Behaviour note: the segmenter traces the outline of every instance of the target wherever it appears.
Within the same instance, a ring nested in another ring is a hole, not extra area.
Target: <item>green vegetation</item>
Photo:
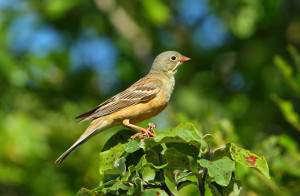
[[[137,139],[128,141],[128,132],[125,130],[119,132],[112,136],[105,145],[104,149],[109,148],[108,150],[100,153],[100,185],[93,190],[81,189],[78,195],[161,195],[180,195],[188,192],[192,195],[239,195],[242,188],[241,183],[237,178],[243,174],[241,167],[251,167],[257,169],[269,179],[269,170],[264,156],[260,157],[231,143],[221,148],[217,148],[213,150],[210,147],[212,135],[200,133],[192,124],[184,123],[173,129],[166,131],[155,130],[156,138]]]
[[[235,177],[242,185],[241,195],[298,195],[300,191],[300,152],[299,148],[300,140],[299,100],[300,92],[300,19],[300,2],[293,0],[233,0],[229,1],[209,0],[132,1],[100,0],[89,1],[75,0],[70,1],[52,0],[5,0],[0,2],[0,177],[0,195],[55,195],[59,196],[74,195],[83,187],[92,190],[109,174],[99,172],[99,167],[104,163],[99,160],[99,153],[110,149],[111,137],[124,128],[120,127],[110,129],[93,138],[76,151],[58,168],[54,163],[55,159],[68,148],[87,127],[88,123],[77,124],[73,117],[87,111],[118,92],[126,88],[146,74],[154,57],[163,51],[176,50],[193,59],[180,67],[176,76],[176,87],[169,105],[163,113],[148,121],[140,123],[139,126],[146,127],[149,122],[157,123],[157,131],[165,132],[185,122],[191,122],[199,133],[212,135],[210,147],[202,146],[204,154],[219,148],[226,148],[227,143],[249,150],[258,156],[265,156],[270,173],[270,179],[266,178],[260,170],[244,167],[246,163],[238,158],[227,156],[235,162]],[[193,176],[187,176],[191,182],[182,184],[180,195],[192,195],[199,192]],[[172,167],[164,164],[156,164],[145,157],[145,169],[149,174],[147,180],[151,180],[151,172]],[[197,161],[192,167],[200,169],[216,159],[203,160],[187,155]],[[133,175],[134,168],[118,168],[118,174]],[[121,157],[128,159],[129,153],[120,155],[120,165],[137,165],[128,163]],[[238,182],[232,181],[228,185],[238,190],[240,186]],[[180,147],[167,148],[163,143],[162,148],[172,153]],[[178,181],[169,180],[166,184],[170,187]],[[139,149],[135,153],[140,153],[139,161],[145,150]],[[220,185],[228,184],[228,179],[224,180]],[[126,130],[127,138],[133,134]],[[128,142],[134,150],[136,144]],[[184,139],[179,145],[187,145]]]

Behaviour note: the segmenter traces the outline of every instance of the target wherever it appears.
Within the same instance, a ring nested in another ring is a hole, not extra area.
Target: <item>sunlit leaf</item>
[[[277,56],[274,57],[274,62],[277,67],[281,72],[286,82],[298,97],[300,97],[300,85],[294,77],[293,74],[293,70],[292,66],[287,63],[283,58],[277,55]]]
[[[100,169],[99,167],[100,174],[102,177],[103,179],[103,175],[106,174],[118,174],[121,172],[115,169],[114,170],[115,163],[118,159],[125,151],[126,144],[119,144],[106,151],[100,153]]]
[[[202,140],[203,141],[201,136],[199,136],[197,129],[190,123],[183,123],[173,129],[171,129],[167,131],[162,131],[155,129],[154,132],[156,136],[155,138],[147,138],[141,141],[140,146],[145,149],[150,148],[162,143],[188,143],[196,147],[196,148],[200,148],[201,144]],[[209,133],[208,135],[202,137],[207,138],[208,138]]]
[[[186,181],[178,183],[177,190],[179,191],[183,188],[187,186],[192,185],[192,184],[197,185],[197,183],[189,181]]]
[[[116,133],[112,136],[106,141],[104,146],[102,150],[103,151],[105,151],[109,149],[114,146],[115,146],[120,143],[128,143],[128,141],[131,135],[132,135],[131,131],[123,129],[124,130],[121,130]],[[126,149],[131,147],[131,143],[126,145]],[[130,151],[128,152],[132,152],[134,151]],[[130,147],[127,147],[128,146]]]
[[[231,143],[230,152],[233,159],[244,166],[249,167],[255,168],[257,169],[268,178],[270,178],[269,173],[269,169],[266,161],[264,156],[259,156],[253,153],[248,150],[246,150],[237,146],[233,143]]]
[[[121,158],[116,160],[114,164],[114,168],[119,171],[124,175],[126,171],[126,167],[125,162],[126,161],[124,157]]]
[[[158,196],[156,195],[161,196],[167,196],[167,195],[163,190],[159,189],[149,189],[144,191],[143,191],[141,195],[146,196]]]
[[[136,151],[140,149],[142,147],[139,146],[139,142],[136,140],[131,140],[126,146],[125,150],[127,151],[125,152],[131,153]]]
[[[235,168],[235,163],[231,159],[227,157],[224,157],[222,158],[212,162],[208,160],[204,159],[201,159],[197,162],[199,162],[201,166],[205,167],[208,169],[208,173],[210,177],[214,178],[214,181],[219,184],[223,186],[227,186],[229,184],[231,177],[232,170],[233,172]]]
[[[280,99],[277,95],[273,94],[272,97],[272,98],[279,107],[283,114],[286,120],[291,124],[299,131],[300,131],[300,119],[298,114],[294,111],[294,107],[291,101],[287,101]]]
[[[152,22],[157,25],[165,23],[170,17],[170,8],[166,5],[165,5],[163,1],[155,0],[144,0],[143,2],[142,0],[143,8],[145,11],[146,17]],[[156,9],[153,9],[154,8]]]

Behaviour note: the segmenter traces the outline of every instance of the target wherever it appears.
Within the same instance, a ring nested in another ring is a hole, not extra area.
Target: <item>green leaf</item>
[[[126,159],[123,157],[117,160],[116,161],[114,164],[114,168],[118,171],[119,171],[123,174],[121,175],[124,175],[126,171],[126,167],[125,163]]]
[[[128,181],[129,178],[133,172],[135,172],[134,166],[132,165],[130,166],[129,166],[127,171],[123,177],[122,176],[122,181]]]
[[[157,196],[155,195],[163,196],[167,196],[167,195],[163,190],[159,189],[149,189],[144,191],[143,191],[141,195],[144,196]]]
[[[174,183],[174,186],[177,186],[178,182],[177,176],[183,173],[187,173],[183,171],[185,170],[189,170],[190,162],[189,157],[184,154],[177,151],[176,149],[172,148],[168,148],[163,155],[162,158],[163,163],[169,164],[164,169],[164,174],[170,181]]]
[[[291,88],[295,94],[299,97],[300,97],[300,88],[299,84],[295,78],[293,76],[293,70],[292,66],[287,63],[283,58],[279,56],[275,56],[274,58],[274,62],[277,67],[281,72],[286,82]]]
[[[114,164],[117,159],[123,154],[125,150],[126,144],[119,144],[115,146],[111,148],[112,149],[100,153],[100,171],[101,173],[109,169],[110,169],[114,168]]]
[[[146,155],[145,157],[148,163],[152,163],[154,165],[159,165],[159,162],[158,153],[153,150],[148,150],[146,151]]]
[[[138,187],[134,186],[135,187],[131,187],[127,192],[127,195],[132,195],[138,191],[139,190]]]
[[[132,187],[128,185],[128,183],[127,182],[132,173],[132,170],[133,166],[129,166],[127,172],[123,172],[116,180],[112,180],[100,186],[93,190],[96,191],[99,193],[110,193],[119,194],[117,193],[121,190],[125,190],[126,191],[131,189]],[[123,157],[120,159],[119,160],[121,161],[115,161],[121,163],[120,165],[126,166],[122,159]],[[109,185],[111,186],[106,186]]]
[[[239,179],[237,180],[243,179],[243,177],[249,174],[250,172],[251,174],[251,168],[243,166],[243,165],[237,162],[236,161],[235,168],[235,179]]]
[[[169,148],[173,148],[180,152],[190,156],[196,160],[198,157],[199,153],[199,149],[198,149],[192,145],[188,143],[169,143],[165,145]]]
[[[125,152],[131,153],[136,151],[140,149],[141,148],[139,144],[139,141],[135,140],[133,140],[129,141],[129,142],[126,146],[125,150],[127,151]]]
[[[211,188],[209,184],[210,183],[205,183],[204,188],[205,186],[205,196],[213,196],[213,194],[211,190]]]
[[[198,178],[199,179],[202,177],[199,173],[186,171],[178,170],[176,171],[175,169],[175,177],[176,181],[179,181],[188,177],[189,177],[193,176]]]
[[[119,191],[123,190],[128,191],[131,187],[124,184],[123,183],[120,179],[118,182],[117,180],[114,184],[113,182],[113,185],[107,188],[103,188],[98,192],[107,193],[113,193],[115,195],[119,195]]]
[[[50,17],[52,19],[56,19],[60,18],[66,14],[73,8],[81,4],[82,2],[82,0],[67,1],[51,0],[46,0],[45,2],[44,0],[45,6],[45,12],[49,18]]]
[[[166,5],[165,5],[163,1],[155,0],[145,0],[140,2],[142,2],[144,12],[146,16],[152,23],[157,24],[161,24],[166,23],[169,19],[171,15],[171,11],[170,8]]]
[[[147,162],[145,158],[146,155],[144,154],[141,158],[140,160],[135,167],[137,170],[141,169],[146,162]]]
[[[184,169],[189,169],[190,163],[190,161],[186,154],[181,153],[175,149],[173,148],[168,148],[165,152],[162,157],[163,163],[168,163],[168,164],[167,168]]]
[[[137,165],[138,163],[142,157],[143,156],[145,155],[145,151],[144,153],[143,149],[139,149],[139,150],[132,153],[126,153],[123,155],[127,155],[126,158],[126,165],[127,167],[131,165]]]
[[[277,95],[273,94],[271,97],[277,105],[278,105],[286,120],[292,125],[299,131],[300,131],[300,121],[299,116],[295,110],[294,112],[294,107],[291,101],[287,101],[280,99]]]
[[[300,70],[300,56],[297,50],[294,46],[289,44],[287,47],[287,49],[289,52],[292,58],[294,63],[297,68],[298,74]]]
[[[224,157],[222,158],[212,162],[208,160],[204,159],[202,159],[198,160],[201,166],[205,167],[208,169],[208,173],[210,177],[214,178],[214,181],[222,186],[227,186],[229,183],[231,178],[231,174],[232,172],[235,168],[235,162],[231,160],[231,159],[227,157]]]
[[[154,132],[156,136],[155,138],[147,138],[143,140],[141,140],[140,145],[143,149],[146,149],[151,148],[162,143],[188,143],[194,146],[199,149],[201,145],[202,139],[197,130],[191,123],[182,123],[174,129],[171,129],[167,131],[162,131],[155,129],[154,128]]]
[[[264,156],[259,156],[253,153],[248,150],[246,150],[237,146],[233,143],[231,143],[230,152],[232,158],[237,162],[241,164],[246,167],[249,167],[258,169],[264,175],[268,178],[270,178],[269,173],[269,169],[266,161]]]
[[[136,168],[137,172],[142,172],[145,167],[151,167],[157,169],[161,169],[167,166],[169,164],[167,163],[160,165],[155,165],[152,163],[147,162],[146,155],[144,155],[140,160],[138,164],[137,164],[135,168]]]
[[[143,180],[139,177],[134,177],[133,179],[132,177],[132,181],[138,188],[139,186],[139,188],[142,192],[144,189],[143,184]]]
[[[118,174],[122,173],[114,168],[116,160],[125,152],[125,150],[126,144],[119,144],[115,146],[111,148],[112,149],[100,153],[100,165],[99,170],[101,178],[101,183],[99,184],[102,184],[104,179],[104,174]]]
[[[187,142],[192,141],[201,141],[201,136],[200,136],[198,131],[193,124],[189,123],[180,123],[176,128],[168,130],[169,131],[159,131],[155,129],[154,131],[156,135],[157,140],[159,140],[167,136],[178,136],[183,139]]]
[[[183,188],[192,184],[196,185],[197,187],[197,183],[189,181],[185,181],[178,183],[177,190],[179,191]]]
[[[231,180],[228,186],[224,187],[222,187],[222,195],[231,196],[239,196],[240,194],[241,188],[242,190],[242,186],[240,182],[241,181],[238,181],[234,179],[232,180]]]
[[[109,139],[105,144],[102,150],[103,151],[109,150],[111,148],[115,146],[120,143],[128,143],[128,140],[132,134],[129,130],[126,130],[124,129],[119,131],[109,138]]]
[[[208,186],[212,195],[215,196],[224,196],[220,193],[222,192],[218,189],[217,185],[218,186],[217,184],[213,183],[208,183]]]

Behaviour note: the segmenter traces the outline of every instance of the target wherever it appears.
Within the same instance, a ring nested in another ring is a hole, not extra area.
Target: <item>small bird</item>
[[[147,129],[134,125],[134,124],[145,120],[155,116],[165,109],[169,101],[175,85],[175,80],[174,76],[179,66],[184,62],[190,60],[190,58],[182,55],[178,52],[174,51],[167,51],[158,55],[155,59],[149,73],[125,90],[112,97],[91,110],[76,117],[77,118],[82,118],[78,123],[88,120],[93,120],[86,130],[72,146],[57,159],[55,163],[59,165],[78,147],[95,135],[111,127],[122,125],[137,133],[130,138],[139,137],[143,138],[146,137],[156,137],[152,131],[153,124],[149,124]],[[143,132],[134,131],[134,129],[137,129]]]

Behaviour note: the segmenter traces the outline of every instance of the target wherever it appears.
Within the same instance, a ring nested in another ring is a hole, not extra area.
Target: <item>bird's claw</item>
[[[149,123],[148,126],[147,130],[151,131],[153,134],[153,132],[152,128],[156,128],[156,124],[154,123]]]
[[[149,123],[148,126],[148,128],[143,130],[142,132],[139,132],[131,136],[130,139],[132,140],[136,138],[139,138],[144,139],[148,137],[155,137],[155,135],[153,131],[153,128],[157,127],[155,126],[157,125],[153,123]]]

